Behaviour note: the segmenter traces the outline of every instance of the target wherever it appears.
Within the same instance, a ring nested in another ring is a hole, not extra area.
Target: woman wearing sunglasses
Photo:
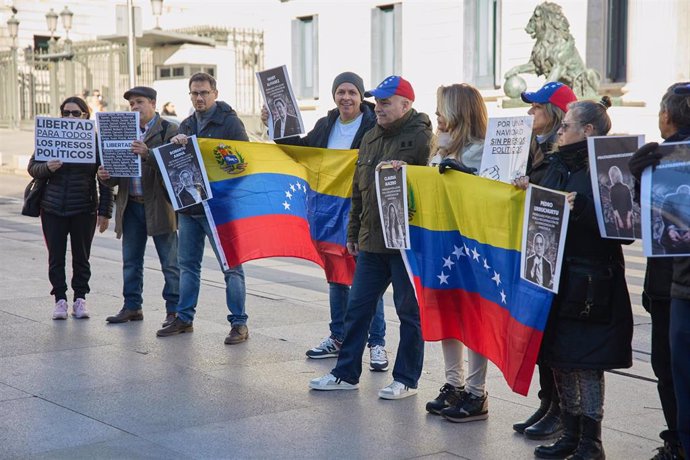
[[[621,240],[604,239],[600,235],[594,209],[594,202],[588,162],[587,137],[607,135],[612,124],[606,110],[610,105],[610,99],[605,96],[600,102],[580,101],[571,103],[558,131],[558,150],[552,154],[548,167],[540,182],[541,186],[567,192],[567,200],[571,210],[567,232],[559,292],[554,300],[545,333],[540,356],[543,362],[552,368],[555,384],[560,400],[563,434],[554,444],[538,446],[534,451],[537,458],[605,459],[601,436],[604,396],[604,370],[632,367],[631,343],[633,330],[631,305],[625,278]]]
[[[53,320],[66,319],[68,315],[67,290],[65,264],[68,235],[71,243],[72,261],[72,275],[71,286],[74,293],[72,315],[76,318],[88,318],[89,314],[86,305],[85,298],[89,290],[90,271],[89,256],[96,225],[101,233],[107,229],[112,211],[112,190],[96,181],[97,164],[64,163],[60,160],[36,161],[33,155],[27,168],[31,176],[37,179],[47,179],[44,193],[41,203],[41,223],[48,252],[49,266],[48,276],[52,287],[51,293],[55,299]],[[78,97],[67,97],[59,107],[63,118],[76,118],[89,119],[90,110],[86,102]]]

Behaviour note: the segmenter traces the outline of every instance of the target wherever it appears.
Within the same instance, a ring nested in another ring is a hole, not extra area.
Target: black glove
[[[438,166],[440,174],[444,174],[447,169],[452,169],[461,172],[469,174],[476,174],[477,170],[476,168],[471,168],[464,165],[456,159],[447,158],[442,160]]]
[[[630,159],[629,162],[629,167],[631,172],[638,182],[640,180],[641,174],[646,167],[658,165],[662,156],[660,153],[656,152],[659,144],[655,142],[651,142],[640,147]]]

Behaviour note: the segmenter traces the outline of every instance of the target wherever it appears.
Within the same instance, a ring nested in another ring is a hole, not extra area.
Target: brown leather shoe
[[[170,325],[177,318],[177,314],[175,313],[167,313],[164,321],[161,326],[164,328]]]
[[[172,323],[167,326],[163,328],[158,330],[156,334],[159,337],[164,337],[189,332],[193,332],[193,322],[186,323],[179,318],[175,318]]]
[[[122,323],[130,321],[139,321],[143,320],[143,314],[142,309],[132,310],[123,307],[116,315],[106,317],[106,321],[110,323]]]
[[[243,325],[233,325],[229,334],[225,339],[224,344],[238,344],[243,342],[247,340],[249,336],[248,329],[246,325],[242,324]]]

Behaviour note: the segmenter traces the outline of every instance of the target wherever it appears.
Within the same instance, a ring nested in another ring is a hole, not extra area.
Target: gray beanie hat
[[[332,94],[334,98],[336,91],[341,84],[346,83],[350,83],[354,85],[357,89],[362,99],[364,98],[364,92],[365,92],[362,78],[358,75],[352,72],[344,72],[335,77],[332,87]]]

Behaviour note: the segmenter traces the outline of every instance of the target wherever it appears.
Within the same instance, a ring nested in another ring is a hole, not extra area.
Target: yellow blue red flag
[[[346,233],[352,187],[352,181],[357,155],[357,150],[336,150],[212,139],[197,139],[207,172],[213,196],[208,202],[216,227],[222,249],[230,266],[256,259],[271,257],[295,257],[313,261],[324,268],[328,281],[351,285],[355,262],[346,249]]]
[[[551,293],[520,279],[520,254],[525,193],[508,184],[453,171],[441,175],[436,168],[410,166],[407,171],[409,203],[413,214],[410,224],[411,249],[404,252],[408,269],[414,284],[419,304],[423,336],[428,342],[451,338],[460,339],[465,345],[486,357],[498,366],[513,391],[527,395],[553,297]]]

